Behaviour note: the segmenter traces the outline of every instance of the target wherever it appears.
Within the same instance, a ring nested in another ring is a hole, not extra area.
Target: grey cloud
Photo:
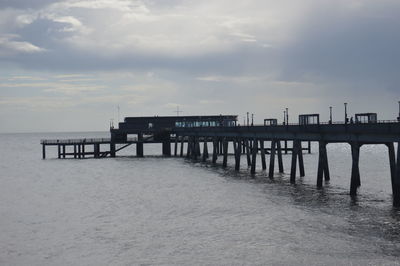
[[[56,1],[50,0],[4,0],[0,1],[0,8],[14,8],[18,9],[35,8],[39,8],[55,2]]]

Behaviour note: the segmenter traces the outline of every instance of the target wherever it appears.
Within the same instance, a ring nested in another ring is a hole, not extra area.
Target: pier
[[[267,172],[270,179],[274,178],[276,161],[278,170],[281,174],[285,171],[282,161],[283,154],[291,153],[290,183],[295,184],[298,176],[305,176],[303,157],[304,151],[311,152],[311,142],[318,142],[318,168],[316,180],[316,186],[321,188],[325,182],[330,180],[329,162],[327,151],[327,145],[334,143],[346,143],[351,146],[352,168],[350,175],[350,196],[357,196],[357,190],[361,185],[361,178],[359,168],[360,149],[363,145],[382,144],[387,146],[394,206],[400,207],[400,121],[378,121],[375,114],[366,113],[356,115],[355,123],[341,122],[320,123],[318,114],[299,115],[299,123],[293,124],[264,123],[263,125],[238,125],[236,116],[205,116],[145,117],[128,117],[115,128],[110,129],[111,137],[106,139],[45,140],[41,141],[44,160],[46,156],[46,146],[56,146],[58,150],[58,158],[74,158],[81,159],[89,157],[98,158],[115,157],[117,152],[131,145],[136,145],[136,156],[144,157],[144,143],[162,143],[162,155],[181,157],[216,164],[222,156],[222,167],[227,167],[228,157],[233,157],[235,164],[235,170],[240,171],[242,155],[246,161],[251,174],[255,175],[256,169],[257,157],[261,156],[262,169]],[[233,149],[233,156],[228,156],[228,148],[230,144]],[[88,145],[93,146],[93,151],[87,151]],[[269,162],[267,170],[267,158],[269,154]],[[102,145],[107,148],[101,150]],[[395,148],[397,142],[397,153]]]

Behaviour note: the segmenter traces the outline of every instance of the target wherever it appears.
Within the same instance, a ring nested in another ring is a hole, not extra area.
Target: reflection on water
[[[194,162],[183,158],[164,158],[160,156],[161,147],[157,145],[145,145],[145,158],[134,158],[134,147],[127,148],[117,159],[60,160],[56,159],[41,160],[39,138],[84,137],[103,137],[106,133],[33,134],[0,135],[0,143],[3,149],[0,159],[0,208],[2,235],[0,239],[0,265],[56,265],[73,264],[94,265],[177,264],[181,265],[196,264],[228,265],[232,264],[289,265],[398,265],[400,254],[400,211],[391,207],[391,190],[387,151],[384,146],[369,146],[362,149],[360,165],[362,186],[357,198],[349,198],[349,189],[351,164],[349,147],[345,145],[328,145],[328,152],[332,180],[321,189],[316,189],[316,170],[317,154],[305,155],[306,177],[296,179],[296,185],[291,185],[289,179],[290,155],[284,156],[285,174],[275,173],[275,179],[269,179],[258,163],[257,174],[250,175],[244,158],[239,172],[235,172],[232,156],[226,169],[221,168],[221,158],[216,166],[209,163]]]

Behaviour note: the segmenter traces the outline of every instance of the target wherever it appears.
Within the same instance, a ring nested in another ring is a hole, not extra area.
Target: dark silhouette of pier
[[[316,186],[322,188],[324,181],[330,180],[327,146],[331,143],[347,143],[351,146],[352,162],[350,196],[356,196],[361,183],[359,164],[360,149],[363,145],[378,144],[383,144],[387,146],[390,165],[391,180],[394,206],[400,207],[400,121],[378,121],[376,115],[372,113],[356,114],[356,121],[335,122],[321,123],[318,114],[300,115],[298,124],[288,124],[286,118],[284,124],[278,124],[276,119],[265,119],[263,125],[238,125],[236,116],[213,116],[127,117],[118,127],[110,129],[111,137],[103,139],[45,140],[41,141],[43,152],[43,159],[46,159],[46,146],[58,146],[58,158],[83,158],[92,157],[96,158],[115,157],[117,152],[131,145],[136,145],[136,156],[144,157],[144,144],[151,143],[161,143],[163,156],[176,156],[189,158],[194,160],[211,161],[214,165],[222,156],[222,168],[227,166],[229,145],[233,146],[235,165],[235,170],[240,170],[240,162],[243,154],[252,175],[256,172],[257,156],[261,156],[262,169],[267,171],[267,153],[269,157],[268,178],[274,178],[276,160],[279,173],[284,173],[282,154],[291,152],[290,182],[295,185],[297,176],[305,176],[303,157],[303,151],[311,152],[310,142],[318,142],[318,168]],[[93,151],[88,151],[87,146],[93,146]],[[212,154],[209,153],[209,145],[212,145]],[[397,142],[397,161],[396,157],[395,142]],[[101,145],[106,146],[106,150],[101,150]]]

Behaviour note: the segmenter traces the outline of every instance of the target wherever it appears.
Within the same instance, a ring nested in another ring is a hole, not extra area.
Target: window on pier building
[[[299,124],[302,125],[318,125],[320,123],[319,118],[319,114],[301,114],[303,115],[299,115]]]
[[[377,113],[362,113],[358,114],[355,114],[355,122],[358,123],[377,123]]]

